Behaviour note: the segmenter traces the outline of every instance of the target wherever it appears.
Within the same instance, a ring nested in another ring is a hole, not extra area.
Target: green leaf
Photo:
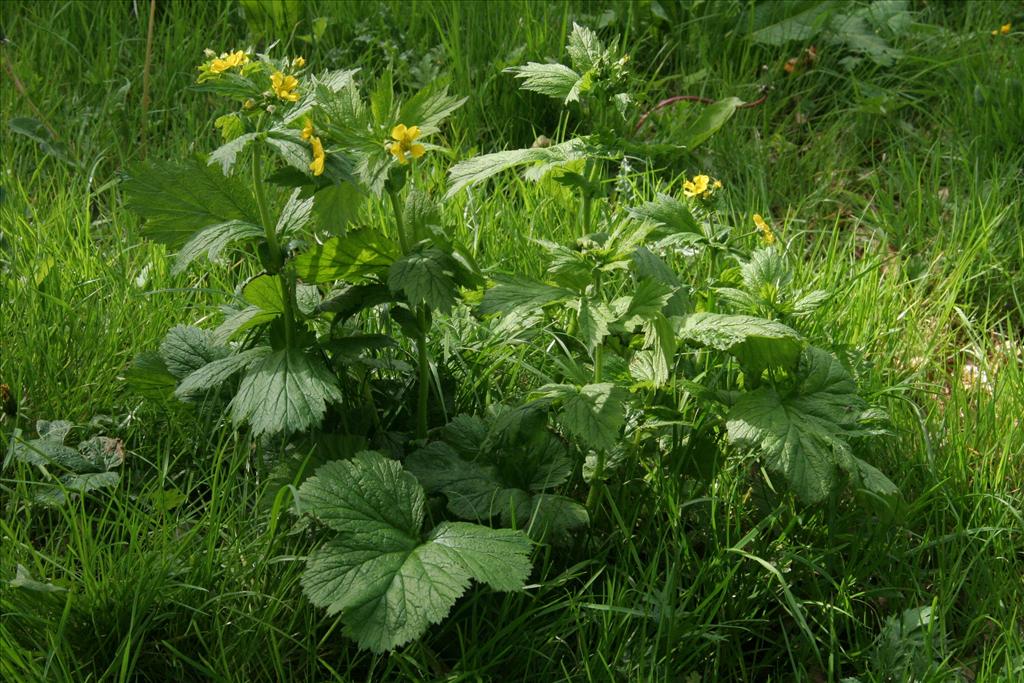
[[[799,334],[781,323],[752,316],[700,312],[691,315],[686,318],[680,334],[683,339],[696,344],[726,352],[735,356],[751,376],[759,376],[764,369],[770,367],[792,368],[796,365],[803,343]]]
[[[245,133],[245,126],[241,118],[238,113],[230,113],[218,117],[214,122],[215,127],[221,131],[222,138],[226,142],[232,141]]]
[[[596,348],[601,344],[609,332],[609,324],[617,318],[609,308],[607,304],[599,301],[594,301],[587,297],[583,297],[579,302],[578,321],[579,334],[586,346],[589,352],[593,353]]]
[[[308,224],[312,217],[315,195],[303,198],[301,188],[295,188],[282,210],[276,226],[276,234],[287,237],[292,236]]]
[[[555,63],[547,64],[530,62],[526,65],[507,68],[505,72],[514,74],[515,78],[522,80],[521,88],[561,100],[565,103],[577,100],[579,90],[575,87],[582,77],[570,68],[561,64]]]
[[[629,210],[630,214],[636,219],[645,220],[667,229],[669,233],[689,233],[702,234],[700,227],[687,205],[673,197],[659,193],[654,200],[647,202],[640,206]]]
[[[762,455],[769,470],[782,474],[795,493],[807,503],[822,501],[832,491],[841,470],[852,471],[856,466],[846,438],[855,427],[864,402],[857,396],[854,380],[834,356],[820,349],[809,347],[802,353],[797,373],[798,382],[791,394],[782,395],[774,387],[764,387],[742,394],[729,411],[727,422],[729,442],[738,447],[755,449]]]
[[[313,215],[317,225],[321,228],[337,235],[344,234],[346,225],[355,221],[365,197],[353,183],[343,182],[330,185],[320,189],[313,195]]]
[[[213,332],[214,339],[217,343],[224,344],[246,331],[272,321],[280,315],[280,311],[269,311],[255,305],[251,305],[228,314],[219,326]]]
[[[587,509],[575,501],[566,497],[552,494],[537,494],[531,497],[527,505],[520,505],[515,512],[515,521],[518,528],[522,529],[533,539],[539,542],[543,541],[565,545],[571,544],[574,539],[573,533],[588,526],[590,521]],[[504,522],[509,523],[511,519]]]
[[[209,226],[234,221],[258,225],[259,221],[248,187],[237,178],[225,177],[217,168],[194,161],[180,163],[149,163],[130,170],[124,186],[127,194],[127,206],[147,219],[143,235],[174,248],[180,248],[199,230]]]
[[[205,365],[228,355],[229,351],[226,347],[218,345],[209,331],[189,326],[175,326],[166,335],[160,346],[160,352],[169,373],[178,379],[182,379]]]
[[[453,277],[457,266],[449,255],[434,247],[420,247],[394,262],[389,269],[388,284],[393,292],[402,292],[412,304],[424,303],[436,310],[444,312],[450,311],[456,299],[457,286]]]
[[[257,139],[257,133],[246,133],[235,137],[222,145],[210,154],[208,164],[219,164],[222,173],[226,176],[230,175],[233,168],[236,162],[237,157],[244,149],[247,145]]]
[[[318,103],[320,93],[322,88],[331,93],[336,93],[354,85],[354,77],[359,69],[340,69],[323,73],[314,77],[307,87],[303,89],[304,94],[300,100],[285,113],[282,122],[285,126],[298,120],[308,113]]]
[[[517,310],[534,310],[572,297],[574,293],[570,290],[515,276],[495,276],[495,284],[486,291],[478,309],[481,314],[486,315],[494,313],[510,313]]]
[[[558,417],[559,423],[572,435],[588,446],[597,449],[611,449],[618,440],[620,431],[625,421],[624,404],[628,397],[628,392],[623,388],[612,383],[599,383],[582,386],[566,385],[547,385],[537,390],[536,394],[563,401]]]
[[[327,402],[340,402],[342,398],[336,379],[319,358],[295,349],[285,349],[264,356],[261,360],[250,365],[231,404],[232,418],[236,425],[247,421],[251,425],[254,435],[301,432],[320,423],[326,411]]]
[[[457,98],[449,95],[447,85],[441,86],[431,84],[421,90],[414,96],[403,103],[399,112],[398,121],[419,126],[421,135],[428,136],[438,132],[443,121],[466,102],[469,98]]]
[[[796,9],[796,13],[780,21],[758,29],[751,34],[751,39],[755,42],[768,45],[779,46],[791,41],[806,41],[815,37],[826,24],[834,10],[834,2],[826,0],[825,2],[817,2],[807,9],[800,9],[803,5],[793,4],[789,5],[781,4],[777,6],[783,8],[792,7]]]
[[[679,139],[684,146],[691,150],[695,148],[714,134],[732,117],[739,105],[743,104],[743,101],[735,97],[730,97],[716,102],[705,107],[696,121],[686,130],[679,134]]]
[[[605,48],[595,32],[574,22],[567,49],[574,68],[581,73],[585,73],[594,69],[599,66],[602,59],[605,55]]]
[[[264,230],[258,226],[247,222],[234,220],[226,222],[215,224],[202,229],[194,234],[177,254],[172,270],[172,274],[178,274],[184,271],[194,260],[205,253],[211,261],[217,261],[224,250],[231,243],[245,240],[263,238]]]
[[[312,151],[310,145],[303,142],[296,132],[279,130],[269,132],[264,139],[265,143],[275,151],[284,163],[306,174],[310,174],[309,164],[312,160]]]
[[[541,163],[549,167],[578,159],[586,158],[587,144],[583,139],[575,138],[547,148],[535,148],[505,151],[478,156],[458,163],[449,170],[449,188],[445,198],[450,198],[466,187],[478,184],[503,171],[526,164]]]
[[[160,353],[150,351],[141,353],[134,358],[131,365],[124,371],[124,379],[133,391],[145,397],[156,399],[170,397],[179,379],[170,373]]]
[[[281,277],[274,275],[264,274],[251,279],[243,289],[243,296],[247,303],[256,306],[265,311],[276,314],[283,314],[285,309],[285,294]]]
[[[394,261],[397,255],[394,245],[377,233],[365,228],[357,230],[349,231],[346,235],[332,238],[320,245],[315,245],[295,258],[294,265],[297,275],[307,283],[327,283],[340,280],[352,283],[364,282],[375,276],[382,276]]]
[[[380,653],[398,647],[421,635],[431,623],[440,623],[473,578],[501,591],[521,590],[530,570],[529,543],[522,534],[465,523],[441,523],[423,540],[419,530],[423,520],[424,493],[412,475],[402,471],[400,464],[373,452],[362,452],[352,460],[327,463],[299,488],[299,502],[303,511],[311,514],[341,533],[310,555],[301,583],[310,601],[334,615],[340,612],[345,634],[355,639],[360,646]]]
[[[182,399],[190,398],[198,394],[202,394],[218,387],[236,374],[240,372],[270,353],[269,347],[258,347],[240,352],[212,362],[200,368],[184,378],[175,391],[175,395]]]
[[[67,499],[67,493],[86,493],[90,491],[116,486],[120,480],[120,473],[107,471],[78,474],[70,474],[59,477],[60,484],[52,484],[38,485],[32,499],[44,505],[57,506],[64,504]]]

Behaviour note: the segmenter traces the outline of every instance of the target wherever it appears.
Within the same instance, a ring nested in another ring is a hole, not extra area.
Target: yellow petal
[[[298,56],[293,59],[292,64],[293,67],[300,68],[305,65],[306,61],[302,56]]]
[[[314,130],[313,124],[311,119],[306,119],[305,124],[301,132],[301,138],[304,140],[309,140],[313,136]]]
[[[418,143],[412,144],[409,150],[412,157],[417,159],[423,156],[426,151],[424,145]]]
[[[414,140],[420,136],[420,130],[418,126],[412,126],[407,129],[405,137],[405,142],[410,143]]]
[[[391,137],[396,140],[401,141],[406,134],[407,129],[404,124],[398,124],[392,129],[391,133]]]

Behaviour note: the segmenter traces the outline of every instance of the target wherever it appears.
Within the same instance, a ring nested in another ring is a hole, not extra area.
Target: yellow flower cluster
[[[695,198],[707,199],[711,197],[716,190],[720,189],[724,186],[721,181],[716,179],[713,180],[707,175],[702,174],[694,176],[691,180],[684,181],[683,186],[683,195],[689,198]]]
[[[299,99],[298,86],[298,81],[293,75],[286,75],[280,71],[275,71],[271,76],[271,84],[273,92],[279,99],[290,102],[295,102]]]
[[[240,68],[250,61],[249,56],[243,51],[239,50],[229,53],[223,53],[218,57],[212,59],[204,63],[197,67],[200,72],[198,82],[202,82],[219,75],[234,68]],[[206,53],[212,57],[212,50]]]
[[[324,170],[325,154],[320,138],[315,135],[315,131],[312,120],[308,117],[301,132],[301,138],[310,142],[312,147],[313,155],[313,161],[308,165],[314,176],[321,176]]]
[[[754,224],[761,233],[763,242],[767,245],[771,245],[775,243],[776,239],[775,235],[771,228],[761,215],[755,213],[752,217]]]
[[[414,141],[420,136],[420,130],[418,126],[407,127],[403,124],[399,124],[392,129],[391,134],[393,140],[386,144],[389,151],[401,165],[409,162],[407,154],[416,159],[422,157],[425,152],[425,146]]]
[[[1011,32],[1013,23],[1009,22],[1001,26],[996,30],[992,30],[991,35],[995,36],[1000,35],[1007,35]]]

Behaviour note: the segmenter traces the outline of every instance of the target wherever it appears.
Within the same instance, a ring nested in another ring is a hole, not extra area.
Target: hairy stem
[[[284,267],[284,259],[275,226],[270,218],[262,177],[262,157],[258,147],[253,150],[252,167],[252,181],[260,222],[263,227],[269,255],[268,273],[280,277],[283,295],[285,346],[292,349],[295,323],[295,307],[296,285],[294,273]]]

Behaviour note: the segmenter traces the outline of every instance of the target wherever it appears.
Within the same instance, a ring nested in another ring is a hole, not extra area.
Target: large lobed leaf
[[[258,361],[251,363],[231,404],[232,417],[236,425],[246,421],[251,425],[254,435],[301,432],[320,423],[326,411],[327,403],[341,402],[342,398],[336,379],[319,358],[296,349],[285,349],[262,356]]]
[[[300,487],[299,499],[301,507],[340,533],[309,556],[301,582],[310,601],[332,614],[340,612],[345,634],[355,639],[360,646],[380,653],[398,647],[421,635],[431,623],[440,623],[473,578],[501,591],[521,590],[530,570],[529,542],[521,533],[459,522],[439,524],[424,540],[420,535],[424,498],[422,487],[398,463],[374,452],[360,452],[352,460],[327,463]]]
[[[178,163],[152,163],[139,166],[131,170],[125,182],[127,206],[146,218],[145,236],[175,248],[182,247],[198,230],[217,224],[235,221],[258,225],[257,212],[248,189],[236,178],[225,177],[217,168],[193,161]]]
[[[864,479],[869,488],[884,487],[874,475],[878,470],[858,467],[858,461],[852,454],[847,440],[848,432],[853,430],[864,404],[857,394],[854,380],[834,356],[818,348],[808,347],[801,355],[797,372],[798,384],[791,394],[784,395],[772,387],[762,387],[742,395],[730,409],[726,426],[730,442],[739,447],[752,448],[761,453],[768,469],[782,474],[796,494],[811,503],[823,500],[836,485],[842,470]]]

